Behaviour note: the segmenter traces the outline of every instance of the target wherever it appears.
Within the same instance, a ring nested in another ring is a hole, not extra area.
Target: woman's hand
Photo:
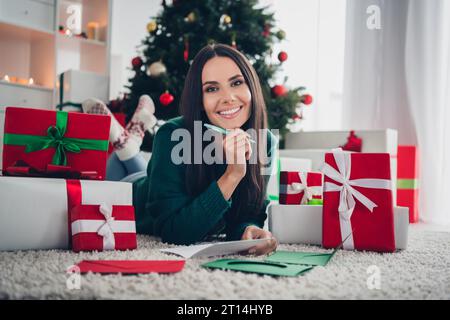
[[[269,253],[275,250],[278,244],[277,240],[273,236],[271,232],[267,231],[255,226],[248,226],[245,230],[241,238],[243,240],[270,238],[270,239],[256,246],[249,249],[248,252],[249,254],[262,255]]]
[[[227,174],[235,178],[240,180],[245,177],[247,167],[246,160],[250,159],[252,153],[252,149],[249,140],[249,136],[246,132],[241,129],[232,129],[229,134],[224,137],[223,144],[223,148],[225,156],[226,162],[228,165],[226,171]]]

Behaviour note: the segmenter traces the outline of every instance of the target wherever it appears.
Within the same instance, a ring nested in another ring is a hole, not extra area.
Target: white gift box
[[[278,151],[281,157],[308,159],[312,160],[312,171],[319,171],[320,168],[324,161],[325,153],[332,151],[330,150],[344,144],[349,133],[346,131],[336,131],[322,132],[318,131],[316,132],[310,132],[288,133],[286,140],[286,149]],[[363,139],[362,152],[367,153],[390,153],[390,166],[391,178],[393,189],[393,199],[396,204],[397,163],[397,130],[388,129],[386,130],[378,130],[356,131],[356,134]]]
[[[346,144],[349,135],[349,131],[301,131],[303,132],[289,133],[286,134],[286,138],[285,149],[332,149]],[[388,153],[394,156],[397,156],[398,135],[397,131],[392,129],[385,129],[383,130],[355,130],[355,135],[362,139],[362,148],[361,152],[368,153]]]
[[[272,204],[268,207],[269,229],[277,240],[282,244],[303,244],[322,245],[322,206],[318,205],[288,205]],[[409,218],[409,209],[406,207],[394,207],[394,217],[395,239],[397,249],[407,249]]]
[[[325,159],[325,154],[331,152],[331,149],[283,149],[279,151],[280,157],[294,159],[292,158],[303,159],[307,159],[311,160],[311,170],[315,172],[319,171]],[[346,151],[343,152],[346,153]]]
[[[288,171],[307,172],[311,172],[312,162],[310,159],[291,158],[285,157],[280,157],[280,171]],[[277,164],[276,162],[272,164],[271,176],[268,182],[267,191],[268,196],[274,196],[278,197],[279,193],[279,184],[277,174]]]
[[[396,191],[397,166],[398,130],[390,129],[384,129],[382,130],[355,130],[355,135],[362,139],[362,148],[361,152],[368,153],[389,153],[391,156],[391,178],[393,185],[393,190]],[[347,139],[350,134],[350,130],[343,130],[339,131],[305,131],[293,133],[286,133],[285,149],[309,149],[309,153],[313,149],[321,149],[323,150],[337,148],[346,144]],[[311,154],[313,161],[313,169],[319,165],[317,154]],[[304,153],[298,153],[294,157],[305,158]],[[396,203],[396,192],[393,192],[394,203]],[[280,153],[281,156],[286,156],[286,154]],[[293,150],[291,154],[296,154]]]
[[[9,250],[64,249],[69,249],[68,218],[68,210],[66,180],[60,179],[13,177],[2,177],[0,179],[0,251]],[[132,184],[123,182],[102,181],[80,180],[82,191],[82,204],[97,205],[101,204],[112,205],[132,205]]]

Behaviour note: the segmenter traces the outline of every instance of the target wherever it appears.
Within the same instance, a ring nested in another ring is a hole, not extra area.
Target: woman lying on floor
[[[266,109],[258,76],[246,57],[238,51],[226,45],[217,44],[204,47],[195,57],[186,77],[180,108],[181,116],[168,121],[158,130],[154,138],[151,161],[147,164],[139,153],[144,133],[156,123],[153,101],[146,95],[141,97],[134,115],[125,129],[112,117],[110,140],[116,149],[108,161],[107,180],[133,182],[133,201],[136,211],[137,232],[161,237],[164,242],[187,244],[209,240],[224,233],[228,240],[270,238],[264,243],[249,250],[252,254],[266,254],[276,249],[277,242],[270,232],[263,229],[267,208],[266,189],[270,170],[262,166],[269,164],[276,145],[276,138],[267,128]],[[89,100],[82,104],[85,113],[111,114],[104,104],[95,100]],[[206,128],[203,124],[210,124],[228,131],[226,136]],[[221,159],[225,161],[204,161],[212,147],[220,151],[213,154],[214,160]],[[189,147],[180,153],[180,137],[187,138],[183,142]],[[251,139],[249,132],[259,133],[258,143]],[[210,134],[210,139],[204,139],[207,130]]]

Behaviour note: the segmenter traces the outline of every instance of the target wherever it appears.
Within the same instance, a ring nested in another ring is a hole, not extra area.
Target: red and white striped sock
[[[111,122],[109,140],[112,144],[115,149],[115,151],[120,160],[127,160],[133,157],[140,152],[140,143],[138,143],[132,139],[130,139],[131,135],[129,131],[123,128],[104,103],[100,100],[91,98],[92,99],[88,99],[82,103],[82,108],[85,113],[92,114],[107,115],[111,117]]]
[[[156,117],[154,116],[155,108],[154,104],[150,96],[146,95],[142,95],[139,100],[138,105],[132,118],[128,124],[127,123],[126,129],[130,134],[130,138],[132,138],[137,144],[141,145],[145,132],[149,129],[155,126],[157,121]]]

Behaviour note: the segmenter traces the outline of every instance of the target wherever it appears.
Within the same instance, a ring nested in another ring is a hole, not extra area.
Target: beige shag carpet
[[[80,289],[70,290],[65,283],[69,276],[66,272],[67,268],[84,259],[150,260],[155,259],[179,259],[178,257],[161,253],[157,249],[170,247],[152,237],[138,236],[138,250],[123,252],[107,252],[75,253],[68,251],[36,251],[0,252],[0,299],[254,299],[450,299],[450,233],[448,229],[433,228],[425,224],[410,225],[408,250],[390,254],[381,254],[370,252],[361,252],[339,251],[326,267],[317,267],[301,276],[293,278],[264,276],[228,271],[203,269],[200,264],[216,258],[196,259],[187,260],[185,268],[177,274],[119,275],[109,275],[87,274],[81,276]],[[326,251],[319,247],[303,245],[280,245],[278,249],[297,251]],[[373,280],[379,274],[379,290]],[[260,259],[260,257],[245,257],[253,259]]]

